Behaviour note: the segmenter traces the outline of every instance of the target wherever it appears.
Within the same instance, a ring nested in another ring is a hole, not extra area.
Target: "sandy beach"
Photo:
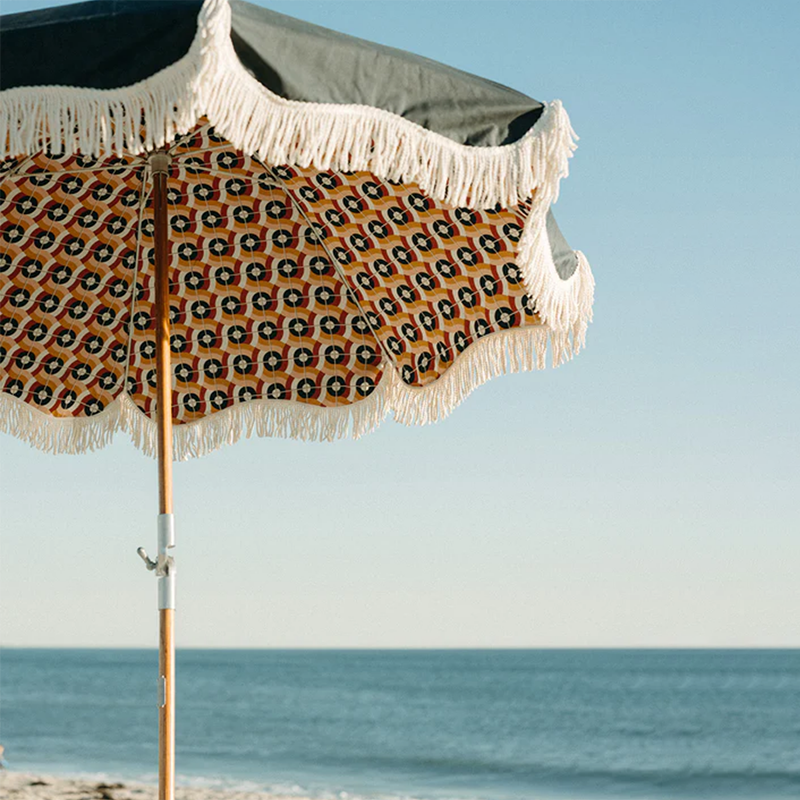
[[[157,800],[157,786],[134,783],[65,778],[21,773],[3,769],[0,773],[0,800]],[[189,788],[177,786],[175,800],[306,800],[296,796],[270,794],[262,792],[236,791],[193,787]]]

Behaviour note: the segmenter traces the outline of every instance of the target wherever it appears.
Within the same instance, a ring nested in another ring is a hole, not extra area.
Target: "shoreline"
[[[133,781],[105,779],[86,777],[65,777],[40,773],[18,772],[11,769],[1,769],[0,774],[0,796],[5,800],[157,800],[157,785]],[[175,800],[312,800],[308,797],[292,794],[279,794],[254,790],[225,789],[176,785]]]

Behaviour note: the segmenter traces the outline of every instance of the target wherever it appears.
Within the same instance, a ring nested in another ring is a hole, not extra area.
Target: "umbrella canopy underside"
[[[575,141],[560,103],[528,108],[515,94],[493,137],[504,145],[469,144],[472,134],[454,124],[441,133],[385,108],[285,99],[259,80],[251,51],[247,70],[242,63],[242,39],[257,23],[231,32],[231,8],[220,0],[208,0],[199,11],[196,35],[185,56],[144,81],[119,88],[10,87],[0,92],[0,420],[1,429],[55,452],[77,452],[105,445],[117,429],[126,429],[146,452],[155,452],[155,346],[152,190],[146,152],[164,146],[172,156],[168,175],[170,311],[176,458],[200,455],[245,435],[280,435],[313,440],[365,434],[391,412],[400,422],[417,424],[440,420],[480,384],[499,373],[544,367],[548,349],[556,366],[580,350],[591,315],[594,282],[584,256],[569,249],[549,212]],[[239,2],[233,9],[245,21],[254,8]],[[531,127],[519,136],[519,120],[527,115]]]

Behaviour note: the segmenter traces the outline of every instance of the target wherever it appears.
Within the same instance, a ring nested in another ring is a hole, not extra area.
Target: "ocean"
[[[758,800],[800,797],[800,650],[318,650],[178,650],[177,757],[179,781],[186,784],[261,789],[322,798],[420,798],[424,800],[592,800],[596,798]],[[0,654],[0,736],[10,767],[22,771],[156,781],[156,652],[147,650],[4,649]]]

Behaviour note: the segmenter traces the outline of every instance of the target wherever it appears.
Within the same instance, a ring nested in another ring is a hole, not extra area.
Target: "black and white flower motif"
[[[452,238],[455,232],[453,226],[445,220],[439,219],[433,223],[432,227],[434,234],[438,237],[446,240]]]
[[[334,175],[330,173],[319,173],[316,178],[318,185],[327,190],[335,189],[339,183]]]
[[[418,314],[417,319],[424,329],[428,331],[433,331],[436,326],[436,318],[431,312],[424,310]]]
[[[502,265],[502,272],[505,279],[510,285],[517,285],[520,283],[521,277],[518,266],[512,262],[508,262]]]
[[[521,237],[522,229],[517,223],[508,223],[503,226],[503,232],[504,236],[513,242],[518,242]]]
[[[38,207],[38,201],[32,196],[24,195],[19,198],[16,204],[17,209],[21,214],[28,215],[34,213]]]
[[[17,331],[19,327],[19,323],[16,319],[9,317],[0,319],[0,335],[7,337],[12,337]]]
[[[524,295],[521,302],[524,312],[528,316],[532,316],[538,313],[538,309],[536,305],[535,301],[532,301],[529,295]]]
[[[369,326],[366,320],[361,316],[356,316],[352,322],[352,326],[354,330],[361,334],[366,334],[369,330]]]
[[[417,295],[413,288],[405,284],[402,284],[396,288],[396,292],[400,300],[406,303],[414,303],[417,299]]]
[[[84,382],[88,380],[92,373],[91,367],[87,364],[80,361],[71,371],[72,378],[77,381]]]
[[[111,260],[114,252],[112,247],[106,243],[97,244],[93,249],[93,257],[100,263],[106,263]]]
[[[339,264],[347,265],[353,262],[353,255],[347,250],[341,247],[337,247],[332,252],[333,256]]]
[[[50,375],[57,375],[63,368],[65,363],[63,359],[57,356],[53,356],[48,358],[44,365],[45,372]]]
[[[48,329],[43,323],[35,323],[28,327],[27,338],[34,342],[38,342],[43,340],[47,337]]]
[[[424,272],[419,272],[415,274],[414,279],[418,287],[424,292],[433,290],[438,286],[434,276]]]
[[[491,254],[495,254],[501,250],[501,244],[496,238],[488,234],[485,234],[479,237],[479,242],[483,250]]]
[[[433,240],[423,233],[417,232],[412,237],[412,243],[420,252],[428,252],[433,248],[434,244]]]
[[[231,170],[240,166],[241,159],[235,151],[225,151],[216,154],[215,161],[218,168],[225,170]]]
[[[324,356],[327,363],[334,365],[342,363],[345,357],[345,352],[339,345],[331,345],[326,348],[324,352]]]
[[[436,348],[438,357],[441,362],[449,362],[452,358],[452,353],[450,349],[445,342],[440,341],[436,344]]]
[[[392,276],[395,270],[391,263],[384,259],[377,259],[373,262],[372,266],[376,273],[382,277],[387,278]]]
[[[233,360],[233,367],[235,372],[240,375],[245,375],[253,371],[254,365],[252,359],[248,356],[243,354],[239,354]]]
[[[133,250],[129,250],[122,254],[121,258],[121,262],[122,266],[126,269],[133,269],[136,264],[136,254]]]
[[[320,194],[312,187],[308,186],[303,186],[298,189],[301,198],[306,202],[312,204],[318,202],[320,198]]]
[[[198,183],[192,187],[192,193],[194,198],[204,203],[209,201],[216,196],[216,191],[212,185],[204,183]]]
[[[466,208],[459,208],[454,211],[459,223],[467,227],[475,225],[477,218],[476,213],[470,209]]]
[[[63,285],[67,283],[72,279],[73,273],[72,269],[67,265],[62,264],[55,267],[51,272],[50,279],[57,285]]]
[[[517,322],[517,316],[511,308],[507,307],[503,307],[496,310],[494,314],[494,318],[497,325],[504,329],[512,328]]]
[[[381,297],[378,303],[378,307],[383,314],[388,317],[393,317],[397,315],[398,311],[398,306],[390,297]]]
[[[491,332],[490,326],[486,321],[482,319],[477,319],[473,324],[474,339],[480,338],[486,335]]]
[[[233,269],[228,266],[224,265],[215,269],[214,276],[215,282],[223,286],[228,286],[234,282],[236,275]]]
[[[195,292],[206,288],[208,284],[207,280],[203,273],[196,271],[191,271],[186,273],[184,279],[184,284],[190,289]]]
[[[64,193],[69,194],[77,194],[83,188],[84,182],[78,175],[71,175],[61,180],[61,188]],[[102,192],[105,185],[101,184],[96,191]],[[102,199],[106,199],[107,195]]]
[[[403,365],[401,369],[401,377],[404,383],[408,385],[413,385],[416,381],[416,373],[411,367],[407,365]]]
[[[383,188],[377,183],[369,181],[362,184],[361,188],[365,195],[371,199],[378,199],[384,196],[385,192]]]
[[[37,384],[32,391],[32,397],[35,403],[40,406],[44,406],[49,404],[53,397],[53,391],[49,386]]]
[[[401,355],[405,350],[405,346],[401,340],[394,336],[389,336],[386,341],[386,345],[390,352],[396,355]]]
[[[241,224],[249,224],[255,219],[255,212],[251,207],[244,205],[240,205],[233,208],[232,215],[235,221]]]
[[[364,208],[364,204],[361,199],[354,195],[349,195],[343,198],[342,203],[347,210],[355,214],[358,214],[362,212]]]
[[[355,385],[357,393],[362,397],[365,397],[371,394],[375,388],[375,384],[373,380],[367,376],[363,376],[358,378]]]
[[[21,271],[23,276],[28,279],[37,279],[41,274],[44,268],[43,262],[35,259],[28,259],[23,265]]]
[[[118,201],[125,207],[130,208],[137,206],[139,203],[139,192],[134,189],[130,189],[121,193],[118,197]]]
[[[77,338],[77,334],[72,330],[67,328],[63,328],[56,334],[56,341],[59,346],[65,349],[70,349],[74,344]]]
[[[313,352],[308,348],[299,348],[294,351],[293,358],[294,364],[299,368],[305,368],[310,366],[314,360]]]
[[[278,262],[277,267],[278,273],[285,278],[292,278],[297,276],[299,270],[297,262],[292,259],[284,259]]]
[[[413,193],[408,196],[408,201],[412,208],[419,212],[424,212],[429,210],[431,204],[429,200],[419,193]]]
[[[213,381],[221,378],[223,371],[223,367],[221,361],[215,358],[204,360],[202,368],[204,374],[208,379]]]
[[[227,328],[225,332],[225,336],[227,340],[237,345],[244,343],[248,337],[247,329],[243,326],[239,325],[234,325]]]
[[[313,256],[307,263],[312,273],[317,276],[324,276],[330,274],[332,270],[332,265],[328,258],[321,256]]]
[[[378,239],[386,238],[389,234],[388,227],[378,220],[371,220],[367,226],[370,235]]]
[[[404,265],[410,263],[413,259],[413,255],[410,250],[402,246],[397,246],[392,249],[392,258],[399,263]]]
[[[401,328],[401,333],[404,338],[410,342],[416,342],[419,338],[419,332],[415,325],[408,323],[404,323]]]
[[[102,412],[104,408],[103,402],[96,398],[91,398],[84,402],[84,409],[87,416],[94,416]]]
[[[192,303],[191,308],[191,313],[194,319],[200,320],[208,318],[211,313],[210,305],[206,302],[201,300],[197,300]]]
[[[340,397],[346,392],[347,386],[344,380],[339,376],[332,376],[326,380],[326,389],[328,393],[334,397]]]
[[[491,275],[486,274],[480,277],[479,283],[482,291],[488,296],[494,296],[499,291],[499,282]]]
[[[242,312],[242,303],[237,297],[228,295],[222,299],[221,306],[223,313],[230,315],[236,315]]]
[[[17,243],[22,240],[25,233],[24,228],[20,225],[12,224],[6,226],[3,230],[3,239],[7,242],[13,244]]]
[[[315,395],[317,387],[313,380],[309,378],[302,378],[297,385],[297,392],[300,397],[304,399],[309,399]]]
[[[359,233],[356,233],[350,236],[349,241],[350,245],[360,252],[364,252],[369,250],[371,245],[369,239]]]
[[[56,295],[52,294],[48,294],[41,298],[39,305],[41,310],[46,313],[52,313],[56,311],[60,304],[60,298]]]
[[[258,292],[253,294],[251,300],[254,308],[259,311],[267,311],[273,306],[273,299],[267,292]]]
[[[68,314],[73,320],[82,320],[88,313],[89,307],[87,303],[81,300],[75,300],[69,305]]]
[[[184,233],[189,230],[191,226],[191,222],[188,216],[181,214],[177,214],[170,217],[170,225],[173,231],[180,233]]]
[[[209,251],[216,257],[221,258],[229,254],[231,247],[228,241],[223,238],[219,237],[210,241],[209,246]]]
[[[375,331],[379,330],[382,326],[382,321],[378,314],[372,311],[365,311],[365,316],[371,330]]]
[[[81,288],[86,292],[94,293],[100,285],[101,281],[100,274],[90,271],[85,274],[81,280]],[[71,276],[71,271],[68,274],[59,276],[60,279],[55,281],[57,283],[64,283],[68,281]]]
[[[202,329],[197,335],[197,341],[201,347],[208,349],[216,346],[218,341],[218,337],[215,331],[211,329]]]
[[[418,355],[416,359],[416,365],[420,373],[424,373],[428,371],[432,363],[432,357],[430,353],[425,352]]]
[[[200,410],[201,404],[201,398],[195,393],[188,393],[180,395],[180,401],[187,412],[194,413]]]
[[[271,200],[264,205],[264,212],[272,219],[281,219],[287,215],[287,208],[285,204],[277,200]]]
[[[188,344],[185,336],[178,333],[172,333],[170,337],[170,352],[179,354],[184,352],[187,350]]]
[[[266,341],[274,340],[278,335],[278,329],[274,322],[268,321],[263,321],[257,325],[257,333],[260,339]]]
[[[106,231],[110,234],[116,236],[121,236],[126,232],[128,224],[126,219],[121,216],[112,216],[106,224]]]
[[[334,209],[328,209],[325,213],[325,217],[328,222],[335,227],[341,227],[347,223],[347,218],[340,212]]]
[[[387,213],[390,220],[396,225],[403,226],[407,224],[409,220],[409,216],[406,211],[398,206],[394,206],[389,209]]]
[[[83,345],[86,352],[90,354],[95,355],[101,352],[104,346],[104,341],[99,335],[89,335]]]
[[[375,349],[367,345],[359,345],[356,350],[356,358],[362,365],[370,365],[376,362],[377,356]]]
[[[173,206],[177,206],[183,202],[183,197],[180,191],[173,187],[169,187],[167,190],[167,201],[168,205]]]
[[[248,279],[255,282],[259,282],[265,279],[267,274],[266,267],[260,263],[252,262],[245,267],[245,273]]]
[[[98,380],[100,386],[104,391],[111,392],[115,389],[118,379],[114,372],[106,371],[100,374],[99,381]]]
[[[230,399],[224,391],[218,390],[212,392],[210,398],[210,403],[213,408],[217,410],[222,410],[228,407],[230,403]]]
[[[309,326],[307,322],[300,318],[293,318],[288,325],[288,329],[291,335],[299,337],[302,337],[307,335],[309,331]]]
[[[186,173],[190,175],[197,175],[204,171],[204,163],[203,159],[197,156],[193,156],[187,158],[182,161],[182,166]]]
[[[445,259],[438,259],[435,264],[434,267],[438,274],[444,278],[453,278],[456,274],[456,265]]]
[[[289,307],[294,308],[300,306],[303,302],[303,295],[297,288],[291,287],[283,291],[281,300]]]
[[[86,246],[85,240],[77,237],[72,237],[64,243],[64,249],[67,254],[74,257],[79,256],[84,250]]]
[[[8,295],[10,304],[16,308],[23,308],[30,302],[31,296],[30,292],[26,289],[22,288],[16,288]]]
[[[273,383],[267,387],[265,394],[265,398],[276,400],[282,400],[287,398],[288,394],[286,386],[281,383]]]
[[[48,250],[55,244],[56,240],[55,234],[50,231],[39,231],[34,236],[34,242],[37,248],[44,250]]]
[[[12,396],[17,397],[21,397],[24,391],[24,386],[20,380],[15,379],[7,382],[6,386],[4,387],[4,391]]]
[[[56,202],[48,205],[46,213],[48,219],[55,222],[59,222],[65,219],[69,212],[69,207],[65,204]],[[85,227],[89,227],[98,221],[98,212],[88,209],[81,212],[78,216],[78,221]],[[87,225],[85,220],[94,220]]]
[[[254,388],[247,386],[242,386],[237,391],[237,398],[240,403],[248,402],[257,398],[257,394]]]
[[[238,238],[238,246],[244,251],[250,253],[256,251],[261,243],[261,241],[255,233],[251,232],[247,232]]]
[[[31,369],[36,362],[35,353],[28,351],[23,351],[18,354],[15,360],[16,366],[19,370],[27,371]]]
[[[237,197],[243,195],[247,189],[247,182],[239,178],[233,178],[225,182],[225,188],[228,194]]]
[[[478,261],[478,256],[476,252],[470,248],[466,247],[460,247],[456,252],[456,254],[461,263],[467,266],[475,265]]]
[[[156,354],[156,348],[154,340],[145,340],[140,344],[138,349],[140,358],[144,360],[152,360]]]
[[[320,330],[326,335],[331,336],[341,334],[343,326],[337,317],[328,315],[322,318],[319,323]]]
[[[458,331],[454,334],[453,339],[454,343],[459,353],[464,351],[467,347],[469,343],[469,340],[466,334],[462,331]]]
[[[361,272],[357,274],[355,279],[357,284],[366,291],[372,290],[375,286],[375,278],[367,272]]]
[[[456,315],[456,309],[454,304],[448,299],[444,298],[437,303],[437,309],[442,318],[449,321],[453,319]]]
[[[222,216],[217,210],[209,210],[201,214],[201,221],[204,226],[213,229],[219,227],[224,221]]]
[[[292,180],[295,176],[291,169],[285,166],[276,166],[271,168],[273,173],[279,180],[288,181]]]
[[[329,305],[334,302],[336,296],[330,287],[324,285],[314,288],[314,297],[317,303],[324,306]]]
[[[61,407],[65,410],[67,410],[74,406],[77,400],[77,393],[72,390],[67,390],[63,392],[61,399]]]
[[[120,364],[124,363],[127,359],[127,349],[125,345],[119,343],[112,348],[110,352],[111,359],[116,363]]]
[[[277,247],[283,249],[293,246],[295,242],[295,238],[291,230],[285,229],[278,229],[273,231],[271,237],[272,243]]]
[[[458,299],[461,304],[467,308],[472,308],[477,303],[477,294],[469,287],[465,286],[458,289]]]

